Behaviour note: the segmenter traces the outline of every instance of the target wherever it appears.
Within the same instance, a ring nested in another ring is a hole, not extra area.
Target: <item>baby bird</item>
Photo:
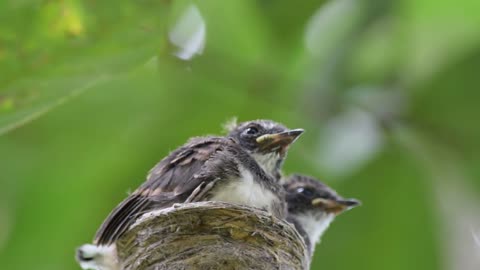
[[[117,269],[115,242],[141,215],[149,211],[165,208],[177,203],[204,201],[221,201],[242,204],[262,208],[280,218],[284,218],[286,213],[285,209],[284,190],[276,177],[289,146],[303,133],[302,129],[291,130],[282,125],[269,120],[257,120],[243,123],[233,129],[228,137],[196,137],[191,139],[184,145],[172,152],[155,166],[150,172],[146,181],[112,211],[98,230],[93,245],[84,245],[77,250],[77,259],[83,269]]]
[[[339,195],[331,188],[319,181],[309,176],[295,174],[288,177],[284,186],[286,193],[286,200],[288,208],[287,221],[291,222],[302,236],[308,249],[311,258],[316,244],[320,243],[320,238],[337,215],[356,206],[360,205],[360,201],[353,199],[345,199]]]

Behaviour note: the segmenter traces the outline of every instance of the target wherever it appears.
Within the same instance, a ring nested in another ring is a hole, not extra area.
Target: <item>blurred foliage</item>
[[[201,1],[165,0],[112,1],[76,0],[6,0],[0,2],[0,255],[3,269],[79,269],[73,258],[75,247],[89,241],[107,213],[144,179],[147,171],[160,159],[191,136],[221,132],[221,124],[234,115],[240,119],[271,118],[293,127],[302,127],[309,130],[292,149],[286,164],[286,172],[298,171],[318,176],[345,195],[361,199],[365,205],[337,218],[317,249],[312,269],[476,269],[480,266],[480,246],[475,246],[470,233],[480,230],[480,218],[463,211],[469,207],[478,213],[480,180],[480,157],[479,92],[474,90],[480,85],[480,2],[473,0],[456,1],[372,0],[310,0],[297,3],[267,0]],[[172,38],[172,30],[189,7],[195,7],[206,27],[205,46],[187,61],[177,58],[179,48]],[[461,203],[467,196],[462,189],[474,193],[467,208]],[[455,230],[467,215],[469,230]],[[445,202],[445,190],[454,192],[453,199]],[[456,231],[469,241],[455,242]],[[457,205],[452,210],[441,205]]]

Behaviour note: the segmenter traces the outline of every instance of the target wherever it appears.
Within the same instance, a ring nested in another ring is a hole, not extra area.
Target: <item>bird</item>
[[[121,264],[118,259],[115,245],[103,246],[99,246],[91,244],[85,244],[76,249],[75,258],[80,265],[81,269],[98,270],[121,270],[122,268]]]
[[[276,180],[280,181],[282,174],[281,169],[286,158],[289,146],[305,131],[302,129],[293,129],[291,130],[282,124],[271,120],[262,119],[244,122],[236,124],[236,119],[234,119],[225,125],[225,127],[229,132],[227,136],[234,138],[238,141],[241,146],[249,152],[263,169],[273,175]],[[262,140],[262,145],[257,142]]]
[[[107,217],[98,230],[93,243],[98,246],[107,246],[113,244],[135,221],[139,217],[146,212],[171,206],[176,203],[184,203],[200,201],[219,201],[235,203],[262,208],[270,212],[275,216],[283,219],[286,214],[286,207],[284,199],[284,189],[274,176],[276,166],[272,166],[272,162],[279,163],[278,159],[286,155],[287,148],[303,133],[302,129],[289,130],[284,126],[268,120],[258,120],[244,123],[236,128],[227,136],[222,137],[210,136],[192,138],[185,144],[172,152],[158,163],[149,173],[145,182],[116,207]]]
[[[284,188],[286,193],[285,197],[288,211],[286,220],[294,225],[295,228],[300,234],[304,240],[310,258],[312,257],[315,247],[320,241],[321,237],[337,215],[362,204],[358,199],[346,199],[336,193],[337,192],[322,182],[310,176],[299,174],[293,174],[285,178]]]

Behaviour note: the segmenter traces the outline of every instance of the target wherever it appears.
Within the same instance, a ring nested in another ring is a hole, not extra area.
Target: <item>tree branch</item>
[[[219,202],[197,202],[199,203],[179,204],[172,207],[151,212],[144,215],[117,242],[117,254],[124,270],[196,269],[308,269],[309,259],[302,238],[290,224],[274,217],[264,211],[254,208]]]

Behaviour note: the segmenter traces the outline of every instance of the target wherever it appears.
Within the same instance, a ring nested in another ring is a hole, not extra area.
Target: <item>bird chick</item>
[[[295,174],[288,177],[284,186],[286,193],[286,199],[288,211],[287,217],[287,221],[293,223],[298,232],[301,234],[308,249],[311,258],[316,244],[320,243],[320,239],[336,216],[350,209],[360,205],[360,201],[353,199],[345,199],[339,195],[331,188],[319,181],[309,176]]]

